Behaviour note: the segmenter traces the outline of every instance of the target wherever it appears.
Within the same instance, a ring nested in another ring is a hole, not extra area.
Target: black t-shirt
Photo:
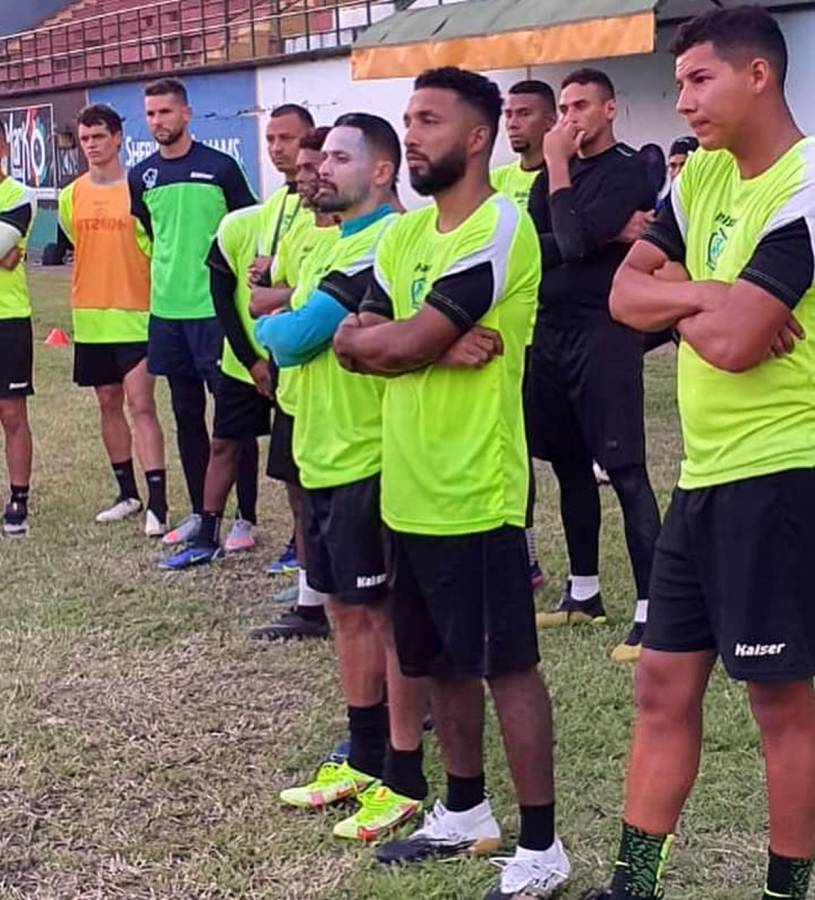
[[[540,286],[538,320],[563,325],[610,320],[608,299],[614,274],[631,246],[614,240],[635,212],[653,209],[656,199],[645,165],[632,148],[620,143],[591,158],[574,157],[570,163],[571,187],[560,190],[550,197],[548,173],[545,167],[534,183],[530,197],[529,208],[541,240],[543,259],[543,275]]]

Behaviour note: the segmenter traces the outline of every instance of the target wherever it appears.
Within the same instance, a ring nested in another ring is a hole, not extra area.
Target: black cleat
[[[324,639],[330,637],[330,627],[326,616],[316,620],[305,619],[295,606],[288,612],[282,615],[279,620],[267,626],[254,629],[249,634],[250,639],[270,641],[312,638]]]

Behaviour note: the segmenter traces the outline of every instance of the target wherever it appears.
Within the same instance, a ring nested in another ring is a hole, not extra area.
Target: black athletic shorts
[[[648,618],[642,646],[664,652],[717,651],[732,678],[753,682],[805,680],[815,676],[815,605],[812,586],[812,560],[815,549],[815,469],[798,469],[707,488],[675,491],[657,543],[652,576]]]
[[[380,509],[380,477],[377,475],[339,487],[320,489],[304,489],[303,511],[307,582],[314,590],[336,596],[340,601],[350,604],[371,604],[383,601],[387,595],[387,580]]]
[[[22,318],[0,319],[0,399],[29,396],[33,394],[33,339],[32,326],[30,317]]]
[[[295,461],[293,451],[293,438],[294,418],[277,406],[272,425],[266,473],[268,477],[289,484],[300,486],[299,470]]]
[[[107,343],[77,343],[74,347],[73,380],[78,386],[97,387],[123,383],[125,376],[147,356],[147,342]]]
[[[255,386],[220,372],[214,390],[215,407],[213,425],[213,436],[221,439],[239,441],[269,434],[272,405],[272,401],[258,393]]]
[[[552,461],[580,458],[595,459],[607,470],[645,463],[643,365],[643,335],[618,323],[601,321],[565,328],[550,324],[539,325],[532,351],[526,398],[530,447],[533,457]]]
[[[220,371],[219,366],[222,353],[224,337],[223,331],[216,317],[186,320],[165,319],[151,314],[149,321],[148,342],[148,369],[151,374],[172,377],[183,377],[203,380],[214,395]]]
[[[445,537],[389,532],[389,567],[393,600],[393,616],[396,644],[401,669],[407,677],[458,675],[468,677],[490,677],[524,670],[540,662],[527,546],[523,528],[505,526],[488,532]]]

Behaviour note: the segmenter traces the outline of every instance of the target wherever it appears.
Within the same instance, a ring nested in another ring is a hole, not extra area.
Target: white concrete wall
[[[401,133],[401,117],[411,90],[411,78],[352,82],[348,56],[316,62],[301,62],[272,66],[258,70],[258,104],[263,119],[265,111],[283,102],[302,103],[310,108],[319,124],[330,124],[340,113],[363,110],[385,116]],[[619,100],[618,138],[638,147],[652,140],[667,149],[674,137],[687,133],[687,127],[675,111],[676,94],[673,59],[666,48],[671,36],[669,29],[659,29],[657,52],[653,54],[591,62],[606,71],[615,83]],[[791,59],[789,96],[800,125],[806,131],[815,133],[815,102],[812,91],[815,80],[815,57],[812,40],[815,29],[815,10],[799,10],[778,15],[788,40]],[[486,73],[497,81],[504,91],[513,83],[527,77],[542,78],[556,88],[560,81],[576,65],[566,64]],[[262,148],[262,179],[266,193],[279,182]],[[502,134],[496,147],[495,164],[511,160],[512,152]],[[420,202],[404,184],[402,192],[409,206]]]

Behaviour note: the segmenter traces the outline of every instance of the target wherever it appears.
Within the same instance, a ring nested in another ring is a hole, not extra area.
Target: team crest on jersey
[[[411,302],[413,307],[417,308],[420,306],[425,293],[427,282],[427,274],[430,270],[431,266],[420,263],[414,268],[413,279],[411,286]]]
[[[153,167],[148,169],[144,172],[142,177],[143,183],[146,189],[152,189],[156,185],[158,178],[158,169]]]
[[[718,260],[723,252],[727,242],[727,233],[721,228],[715,231],[710,237],[708,244],[707,259],[706,263],[708,270],[715,272]]]
[[[717,267],[718,261],[725,249],[729,238],[730,230],[737,224],[737,220],[723,212],[721,212],[716,215],[715,222],[716,227],[710,238],[708,244],[706,265],[709,271],[715,271]]]

